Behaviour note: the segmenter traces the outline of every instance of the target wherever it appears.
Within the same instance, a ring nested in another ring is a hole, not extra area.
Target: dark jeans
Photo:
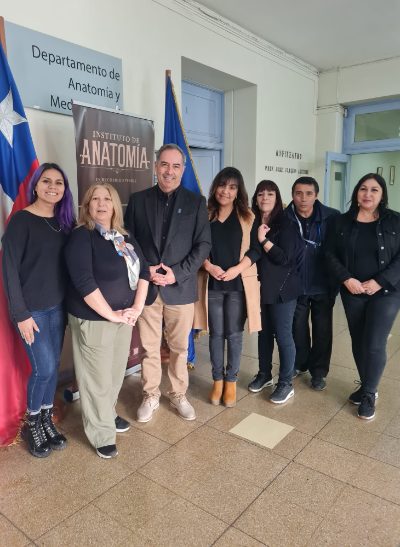
[[[352,349],[364,393],[375,394],[386,364],[386,350],[387,340],[400,307],[400,295],[397,293],[385,296],[380,295],[369,300],[362,295],[354,295],[346,291],[341,291],[342,300],[348,322],[349,329],[352,341]]]
[[[259,371],[271,375],[272,367],[272,358],[274,346],[274,334],[278,347],[280,360],[279,381],[291,384],[296,351],[292,333],[293,318],[296,306],[296,300],[274,304],[261,304],[261,310],[262,330],[258,334]]]
[[[303,295],[298,298],[293,323],[293,336],[296,348],[295,369],[302,371],[309,370],[312,377],[326,377],[328,374],[332,350],[333,334],[333,309],[335,302],[335,298],[328,295],[317,295],[315,296]],[[311,312],[312,334],[312,345],[311,342],[309,320],[310,310]]]
[[[55,306],[38,311],[31,312],[32,317],[36,323],[40,331],[39,333],[34,330],[34,341],[30,347],[23,339],[24,346],[30,361],[32,368],[32,372],[28,381],[27,390],[27,403],[28,411],[36,412],[41,409],[41,406],[48,406],[52,405],[57,383],[59,362],[62,349],[66,325],[66,315],[62,303]]]
[[[227,362],[225,379],[229,382],[236,382],[239,370],[243,348],[243,331],[246,318],[246,307],[244,291],[228,291],[210,290],[208,293],[208,312],[210,336],[209,341],[210,359],[212,367],[212,375],[214,381],[219,381],[224,379],[224,354],[225,338],[227,341]]]

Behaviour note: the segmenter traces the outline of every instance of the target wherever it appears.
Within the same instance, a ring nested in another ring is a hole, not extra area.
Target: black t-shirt
[[[229,216],[223,223],[217,220],[211,223],[211,230],[212,246],[210,254],[210,262],[221,267],[225,271],[229,268],[237,265],[240,261],[240,253],[243,233],[235,208]],[[208,289],[213,290],[238,291],[243,291],[243,283],[240,275],[230,281],[219,281],[210,275]],[[250,236],[250,249],[244,254],[250,258],[252,264],[258,260],[261,255],[261,248],[257,237],[258,227],[254,221]]]
[[[68,275],[64,257],[64,249],[69,236],[60,229],[60,224],[54,217],[46,218],[34,214],[24,209],[15,213],[8,224],[2,239],[2,271],[5,290],[9,305],[10,315],[13,321],[20,322],[30,318],[32,312],[48,308],[61,303],[64,299],[68,281]]]
[[[66,261],[72,282],[69,284],[66,301],[68,313],[80,319],[96,321],[105,320],[83,300],[98,288],[113,311],[124,309],[132,306],[136,292],[130,289],[127,267],[124,257],[118,254],[112,241],[104,239],[97,230],[91,231],[82,226],[73,231],[65,251]],[[134,238],[125,236],[125,242],[131,244],[140,261],[140,279],[150,280],[150,273],[148,265],[139,246]]]
[[[359,231],[356,240],[354,252],[354,278],[362,282],[367,281],[374,278],[379,271],[379,254],[378,239],[376,233],[378,221],[377,219],[376,221],[368,223],[358,222]]]

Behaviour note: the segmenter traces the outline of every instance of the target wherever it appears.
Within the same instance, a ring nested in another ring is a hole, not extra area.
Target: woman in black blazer
[[[358,416],[363,419],[372,419],[375,415],[375,400],[377,396],[377,388],[386,364],[386,346],[388,337],[400,307],[400,214],[388,208],[388,196],[385,180],[377,174],[368,174],[360,179],[353,192],[349,211],[337,218],[336,223],[329,236],[326,258],[334,286],[339,286],[351,336],[353,356],[359,373],[361,386],[349,399],[351,403],[359,405]]]
[[[296,352],[292,334],[293,317],[296,306],[297,297],[301,294],[301,283],[297,271],[296,251],[301,248],[297,243],[298,233],[293,222],[284,216],[281,196],[278,186],[272,181],[264,180],[259,183],[252,200],[252,209],[259,223],[258,238],[262,248],[261,257],[257,264],[259,279],[261,283],[261,307],[262,329],[258,337],[259,363],[259,371],[255,378],[248,387],[249,391],[258,392],[267,386],[273,385],[272,374],[272,357],[274,345],[274,335],[277,342],[280,358],[280,367],[278,385],[269,400],[273,403],[283,403],[293,396],[292,377]]]

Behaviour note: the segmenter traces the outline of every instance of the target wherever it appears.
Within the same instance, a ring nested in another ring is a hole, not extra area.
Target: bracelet
[[[264,247],[264,245],[268,242],[270,242],[270,239],[269,238],[265,238],[261,244],[262,247]]]

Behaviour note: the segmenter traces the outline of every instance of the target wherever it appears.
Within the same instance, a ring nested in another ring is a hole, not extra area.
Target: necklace
[[[49,223],[45,217],[41,217],[52,230],[58,233],[59,232],[61,231],[61,224],[60,227],[58,230],[52,227],[50,223]],[[35,208],[36,210],[36,206],[34,202],[33,205]]]

